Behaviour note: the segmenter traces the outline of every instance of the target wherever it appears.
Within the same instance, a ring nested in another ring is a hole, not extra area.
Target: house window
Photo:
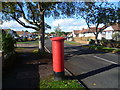
[[[102,34],[105,34],[105,32],[102,32]]]
[[[108,31],[108,33],[111,33],[111,31]]]
[[[79,37],[79,34],[76,34],[76,37]]]

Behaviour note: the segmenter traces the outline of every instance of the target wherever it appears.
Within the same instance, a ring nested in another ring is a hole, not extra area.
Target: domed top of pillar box
[[[49,40],[56,41],[67,40],[63,37],[54,37]]]

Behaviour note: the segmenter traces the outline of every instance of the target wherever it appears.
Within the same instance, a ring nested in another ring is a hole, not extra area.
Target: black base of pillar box
[[[65,75],[64,71],[62,72],[54,72],[54,80],[64,80],[65,79]]]

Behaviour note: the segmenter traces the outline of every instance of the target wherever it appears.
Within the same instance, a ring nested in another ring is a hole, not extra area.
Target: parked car
[[[29,41],[33,41],[36,40],[36,37],[32,36],[31,36],[27,37],[28,42]]]
[[[19,38],[20,37],[15,36],[14,35],[14,38],[17,42]]]

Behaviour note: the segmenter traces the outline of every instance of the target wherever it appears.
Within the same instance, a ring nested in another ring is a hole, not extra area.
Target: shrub
[[[108,47],[112,47],[119,48],[120,46],[120,42],[118,41],[112,40],[108,40],[107,44],[105,45]]]
[[[91,39],[90,38],[89,44],[91,45],[95,45],[95,40]]]
[[[27,41],[27,38],[26,37],[21,40],[23,41]]]
[[[91,49],[95,49],[97,47],[94,45],[88,47]]]
[[[116,49],[111,52],[113,53],[120,53],[120,49]]]
[[[95,50],[102,50],[103,46],[96,46]]]
[[[3,33],[2,36],[2,50],[3,50],[5,54],[14,53],[15,46],[14,45],[16,42],[13,37],[9,34]]]
[[[100,42],[102,46],[107,46],[108,40],[107,40],[104,38],[102,38],[102,40]]]
[[[117,41],[120,41],[120,34],[118,33],[114,33],[112,36],[113,39]]]
[[[113,44],[109,42],[106,44],[106,47],[113,47]]]
[[[2,50],[2,32],[0,32],[0,50]]]

